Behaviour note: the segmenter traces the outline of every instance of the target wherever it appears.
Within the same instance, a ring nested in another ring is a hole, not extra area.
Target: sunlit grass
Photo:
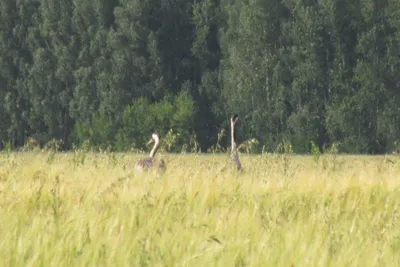
[[[229,157],[225,155],[161,155],[167,163],[167,170],[163,177],[150,173],[136,177],[133,167],[139,155],[118,153],[20,153],[0,155],[0,266],[400,266],[400,159],[395,157],[371,156],[322,156],[318,159],[306,156],[271,155],[263,156],[241,156],[245,172],[238,175],[230,165]]]

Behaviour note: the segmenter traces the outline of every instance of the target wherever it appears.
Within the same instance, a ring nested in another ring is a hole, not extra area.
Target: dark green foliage
[[[303,153],[326,149],[335,144],[335,151],[351,153],[385,153],[400,150],[400,5],[398,1],[358,0],[354,1],[336,0],[311,1],[307,0],[202,0],[198,1],[170,0],[62,0],[13,1],[4,0],[0,7],[0,149],[21,147],[33,138],[43,144],[56,140],[62,142],[65,149],[87,144],[95,148],[115,150],[143,149],[152,131],[157,130],[162,137],[175,138],[168,146],[172,151],[191,150],[191,145],[199,143],[201,151],[205,151],[217,143],[218,133],[228,128],[228,119],[233,112],[239,114],[241,118],[238,128],[239,143],[252,138],[259,140],[258,151],[277,151],[284,144],[288,144],[294,152]],[[222,145],[228,147],[229,141],[226,135]]]
[[[126,106],[123,115],[122,124],[117,134],[116,147],[119,150],[134,148],[144,148],[146,143],[149,139],[154,131],[157,131],[160,135],[164,137],[170,129],[175,129],[179,134],[176,146],[171,149],[178,152],[182,145],[187,143],[193,133],[194,123],[194,117],[195,109],[194,102],[188,91],[181,91],[176,97],[172,98],[167,96],[162,100],[155,103],[151,103],[144,98],[140,98],[131,105]]]

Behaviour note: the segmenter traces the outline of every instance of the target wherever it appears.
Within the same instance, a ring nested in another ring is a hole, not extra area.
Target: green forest
[[[234,113],[239,114],[238,143],[254,138],[259,143],[253,152],[272,152],[288,145],[294,153],[308,153],[316,144],[321,150],[333,148],[342,153],[392,153],[400,150],[400,1],[394,0],[125,0],[2,0],[0,7],[0,148],[20,149],[30,140],[37,140],[42,146],[53,140],[62,140],[66,150],[81,146],[87,141],[95,148],[116,151],[143,149],[152,132],[156,129],[162,137],[175,139],[169,150],[173,152],[200,150],[204,152],[220,143],[223,148],[229,146],[229,116]]]

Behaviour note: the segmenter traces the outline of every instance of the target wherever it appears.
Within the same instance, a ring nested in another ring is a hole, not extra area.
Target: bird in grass
[[[160,138],[157,132],[154,132],[151,137],[151,138],[147,144],[148,145],[154,142],[154,145],[150,153],[149,157],[141,159],[137,162],[136,167],[136,171],[137,173],[141,173],[146,170],[153,169],[154,169],[160,173],[164,173],[166,169],[166,165],[164,161],[162,159],[160,160],[156,159],[155,156],[160,144]]]

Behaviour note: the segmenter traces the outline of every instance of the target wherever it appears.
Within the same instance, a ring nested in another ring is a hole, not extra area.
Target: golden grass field
[[[0,266],[288,266],[400,266],[400,158],[380,156],[346,156],[324,155],[317,159],[310,156],[272,155],[254,156],[240,155],[245,171],[241,174],[234,173],[228,155],[180,155],[160,154],[167,164],[167,170],[162,178],[150,172],[137,177],[133,167],[140,155],[125,153],[65,153],[31,152],[23,153],[0,154]]]

